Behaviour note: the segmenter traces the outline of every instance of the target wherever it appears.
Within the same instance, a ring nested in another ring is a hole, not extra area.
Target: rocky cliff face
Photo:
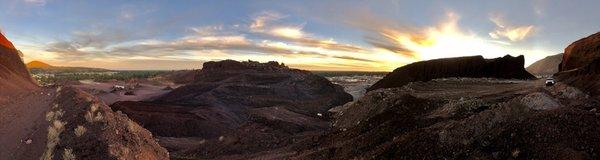
[[[588,64],[594,60],[600,57],[600,32],[599,32],[579,40],[569,45],[565,50],[559,70],[564,71],[570,70],[582,67]]]
[[[213,158],[225,155],[238,154],[247,154],[279,147],[292,143],[295,136],[326,131],[329,127],[327,122],[328,110],[333,107],[352,101],[352,96],[344,92],[342,87],[331,83],[326,79],[306,71],[291,69],[284,65],[276,62],[261,63],[257,62],[240,62],[229,60],[217,62],[208,62],[204,64],[203,69],[195,73],[193,83],[180,87],[152,102],[118,102],[112,105],[113,109],[122,111],[157,135],[168,137],[194,137],[205,139],[204,144],[182,149],[171,148],[174,154],[185,156],[194,155],[201,158]]]
[[[400,87],[410,82],[421,81],[426,81],[437,78],[452,77],[465,77],[480,78],[484,77],[491,78],[516,79],[534,79],[535,77],[523,69],[524,63],[524,56],[513,57],[508,55],[503,57],[492,59],[485,59],[481,56],[450,58],[439,59],[417,62],[398,68],[373,85],[368,89],[369,91],[381,88],[389,88]]]
[[[6,39],[1,33],[0,36],[0,86],[2,87],[0,90],[0,95],[5,94],[11,94],[9,93],[24,91],[32,89],[37,88],[37,86],[33,79],[30,77],[29,73],[19,55],[19,51],[15,49],[11,42]]]
[[[546,75],[551,75],[558,72],[559,66],[562,61],[563,54],[561,53],[562,54],[551,55],[553,56],[548,56],[542,59],[535,62],[526,68],[527,71],[532,74],[537,75],[543,76]]]
[[[563,56],[561,66],[561,72],[555,74],[555,77],[560,81],[576,87],[588,93],[592,96],[600,96],[600,80],[599,82],[600,74],[600,32],[579,40],[578,40],[567,47]]]

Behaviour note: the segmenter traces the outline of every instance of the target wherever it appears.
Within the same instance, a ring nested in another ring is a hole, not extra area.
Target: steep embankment
[[[203,69],[197,72],[192,83],[178,88],[152,102],[118,102],[112,105],[113,109],[121,111],[157,135],[175,138],[165,138],[160,142],[171,150],[173,154],[180,157],[215,158],[230,155],[242,155],[277,148],[293,143],[295,138],[328,130],[327,116],[327,110],[338,105],[341,105],[352,100],[352,96],[344,92],[342,87],[333,84],[324,78],[302,70],[292,69],[276,62],[263,63],[253,62],[240,62],[229,60],[204,63]],[[182,147],[180,143],[194,143],[188,147]]]
[[[597,33],[577,41],[568,46],[565,50],[565,54],[563,57],[561,65],[562,67],[562,71],[554,75],[560,81],[576,87],[588,93],[592,96],[598,96],[600,99],[600,33]]]
[[[513,57],[508,55],[503,57],[492,59],[485,59],[481,56],[450,58],[439,59],[417,62],[398,68],[367,89],[370,91],[381,88],[389,88],[400,87],[410,82],[421,81],[428,81],[432,79],[450,77],[492,78],[515,79],[534,79],[535,77],[529,73],[523,68],[524,64],[524,56]]]
[[[28,71],[22,61],[19,55],[19,51],[15,48],[11,42],[9,41],[0,33],[0,86],[3,86],[0,90],[0,96],[17,92],[25,91],[37,88],[37,86],[34,81],[30,76]]]
[[[535,75],[542,76],[551,75],[558,72],[559,66],[559,65],[562,61],[563,54],[562,53],[554,55],[550,56],[548,56],[535,62],[526,68],[526,70],[530,73]]]

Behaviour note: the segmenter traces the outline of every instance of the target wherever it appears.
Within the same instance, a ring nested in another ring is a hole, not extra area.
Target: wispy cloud
[[[519,41],[523,40],[531,35],[534,31],[534,25],[515,26],[508,24],[501,15],[491,15],[490,19],[497,27],[494,31],[490,32],[489,35],[490,37],[495,39],[506,38],[511,41]]]
[[[25,2],[27,4],[31,5],[42,6],[46,5],[47,1],[48,0],[23,0],[23,2]]]

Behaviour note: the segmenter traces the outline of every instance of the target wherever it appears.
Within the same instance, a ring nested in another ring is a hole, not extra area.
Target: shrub
[[[46,150],[43,154],[41,158],[41,159],[46,160],[50,160],[52,159],[54,150],[60,139],[60,135],[64,129],[64,127],[65,123],[58,120],[54,120],[53,122],[48,128],[47,143]]]
[[[84,127],[80,125],[78,125],[74,130],[75,135],[78,137],[82,136],[86,131],[87,129]]]
[[[76,156],[73,154],[73,150],[71,149],[64,149],[64,151],[62,157],[63,160],[76,160]]]

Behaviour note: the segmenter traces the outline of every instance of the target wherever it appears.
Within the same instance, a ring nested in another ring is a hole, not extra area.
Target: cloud
[[[272,21],[275,21],[285,17],[285,16],[282,15],[276,12],[268,11],[264,11],[259,14],[255,16],[254,15],[253,22],[249,25],[250,29],[257,31],[262,30],[266,25]]]
[[[490,17],[490,21],[491,21],[496,25],[496,29],[488,34],[492,39],[497,39],[506,38],[511,41],[520,41],[525,39],[531,35],[534,31],[535,26],[531,25],[519,26],[514,26],[507,24],[502,16],[496,15],[494,15]]]
[[[351,63],[357,66],[372,66],[371,62],[376,63],[383,57],[368,57],[371,53],[370,49],[355,45],[338,42],[331,38],[321,38],[303,30],[305,24],[295,25],[279,21],[287,17],[275,12],[262,12],[249,23],[244,24],[224,25],[220,24],[190,27],[186,27],[182,36],[171,39],[162,39],[144,38],[154,36],[147,36],[137,31],[132,31],[109,27],[97,27],[84,31],[73,31],[69,39],[56,41],[46,45],[44,51],[55,55],[57,61],[107,61],[112,63],[120,61],[167,60],[176,62],[198,60],[204,61],[218,59],[228,59],[235,58],[243,60],[251,59],[256,60],[285,60],[289,64],[309,63],[313,64],[317,63],[330,64],[334,62],[343,63]]]
[[[48,0],[24,0],[22,1],[26,3],[26,4],[38,6],[42,6],[46,5],[47,1]]]

